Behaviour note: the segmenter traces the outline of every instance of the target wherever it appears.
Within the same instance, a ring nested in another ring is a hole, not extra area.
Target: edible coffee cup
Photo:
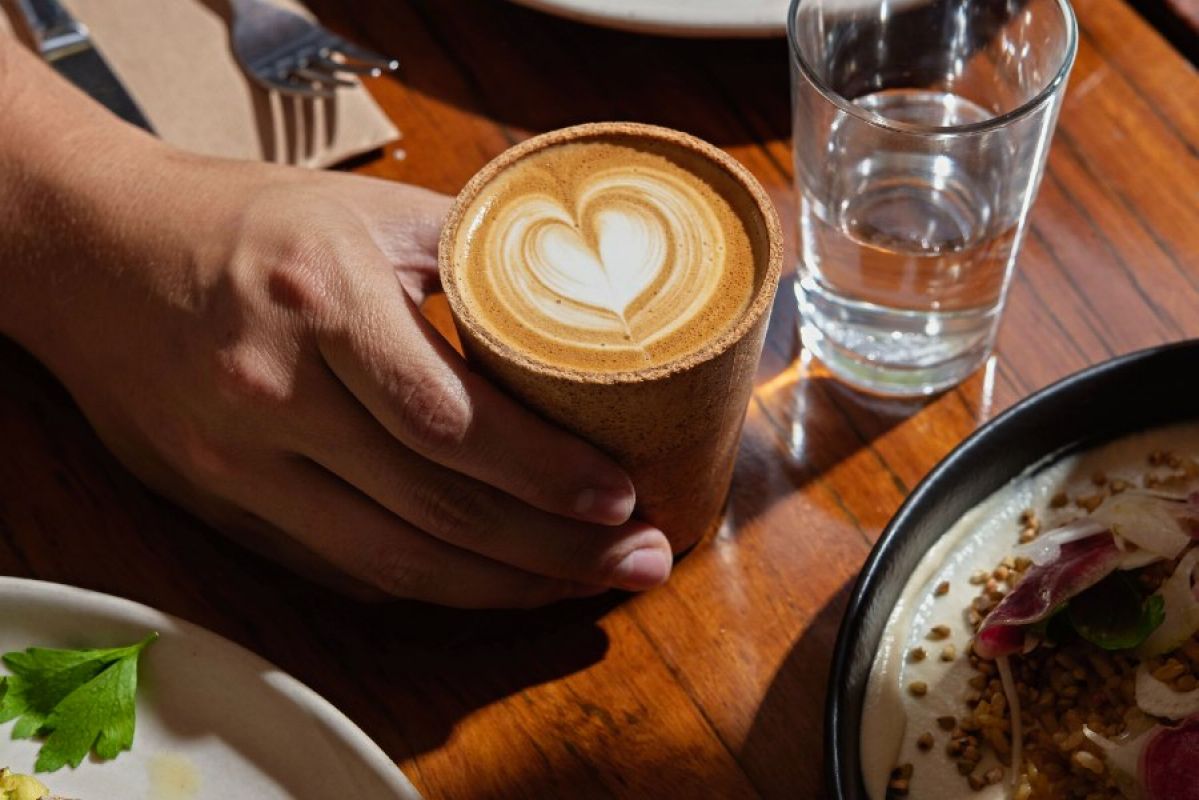
[[[781,269],[782,239],[778,216],[761,186],[739,163],[719,149],[692,136],[665,128],[633,123],[591,123],[543,134],[509,149],[483,168],[464,188],[452,206],[439,243],[440,275],[464,350],[472,366],[547,419],[607,452],[630,474],[637,494],[636,516],[663,530],[677,554],[719,526],[731,478],[741,431]],[[483,314],[467,302],[461,244],[471,222],[468,214],[476,198],[490,183],[534,154],[566,143],[621,143],[634,148],[647,147],[703,179],[734,211],[748,237],[753,263],[753,284],[747,307],[728,327],[676,359],[642,369],[601,371],[559,366],[520,351],[490,329]]]

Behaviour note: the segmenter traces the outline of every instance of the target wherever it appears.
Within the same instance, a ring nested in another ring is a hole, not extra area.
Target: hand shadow
[[[344,712],[398,764],[443,745],[463,719],[503,698],[586,669],[605,658],[610,641],[597,622],[626,597],[616,593],[527,612],[464,612],[406,601],[374,605],[360,603],[297,576],[212,530],[168,501],[154,496],[107,451],[61,385],[36,361],[11,342],[0,337],[0,432],[9,446],[5,474],[22,476],[0,486],[0,507],[21,509],[0,519],[0,573],[64,583],[133,599],[207,628],[246,647],[309,686]],[[283,786],[295,786],[295,776],[273,776]],[[249,757],[259,750],[242,750]]]

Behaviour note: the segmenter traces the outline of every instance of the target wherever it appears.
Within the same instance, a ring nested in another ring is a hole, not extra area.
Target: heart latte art
[[[521,352],[553,365],[595,371],[635,370],[667,363],[701,348],[730,329],[747,309],[754,286],[753,252],[744,226],[725,198],[705,180],[676,160],[648,150],[607,142],[569,143],[536,153],[495,178],[472,203],[456,246],[463,269],[462,296],[493,336]]]

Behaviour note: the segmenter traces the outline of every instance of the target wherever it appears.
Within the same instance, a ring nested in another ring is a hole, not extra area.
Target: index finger
[[[632,483],[623,470],[610,458],[591,445],[550,424],[516,402],[468,368],[459,355],[421,317],[411,299],[390,279],[389,270],[374,269],[362,278],[347,310],[353,318],[320,333],[321,352],[334,373],[391,435],[426,458],[498,488],[543,511],[612,526],[628,520],[635,500]]]

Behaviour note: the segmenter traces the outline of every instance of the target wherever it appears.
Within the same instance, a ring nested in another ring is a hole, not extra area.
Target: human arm
[[[0,150],[0,330],[30,350],[62,380],[109,448],[148,484],[227,530],[271,529],[360,582],[391,594],[465,606],[534,605],[611,586],[640,590],[666,579],[670,549],[660,532],[628,519],[634,498],[626,475],[603,454],[543,422],[475,374],[422,319],[417,307],[436,284],[436,238],[448,199],[414,187],[348,175],[213,159],[183,153],[119,121],[66,84],[11,40],[0,37],[0,106],[6,119]]]

